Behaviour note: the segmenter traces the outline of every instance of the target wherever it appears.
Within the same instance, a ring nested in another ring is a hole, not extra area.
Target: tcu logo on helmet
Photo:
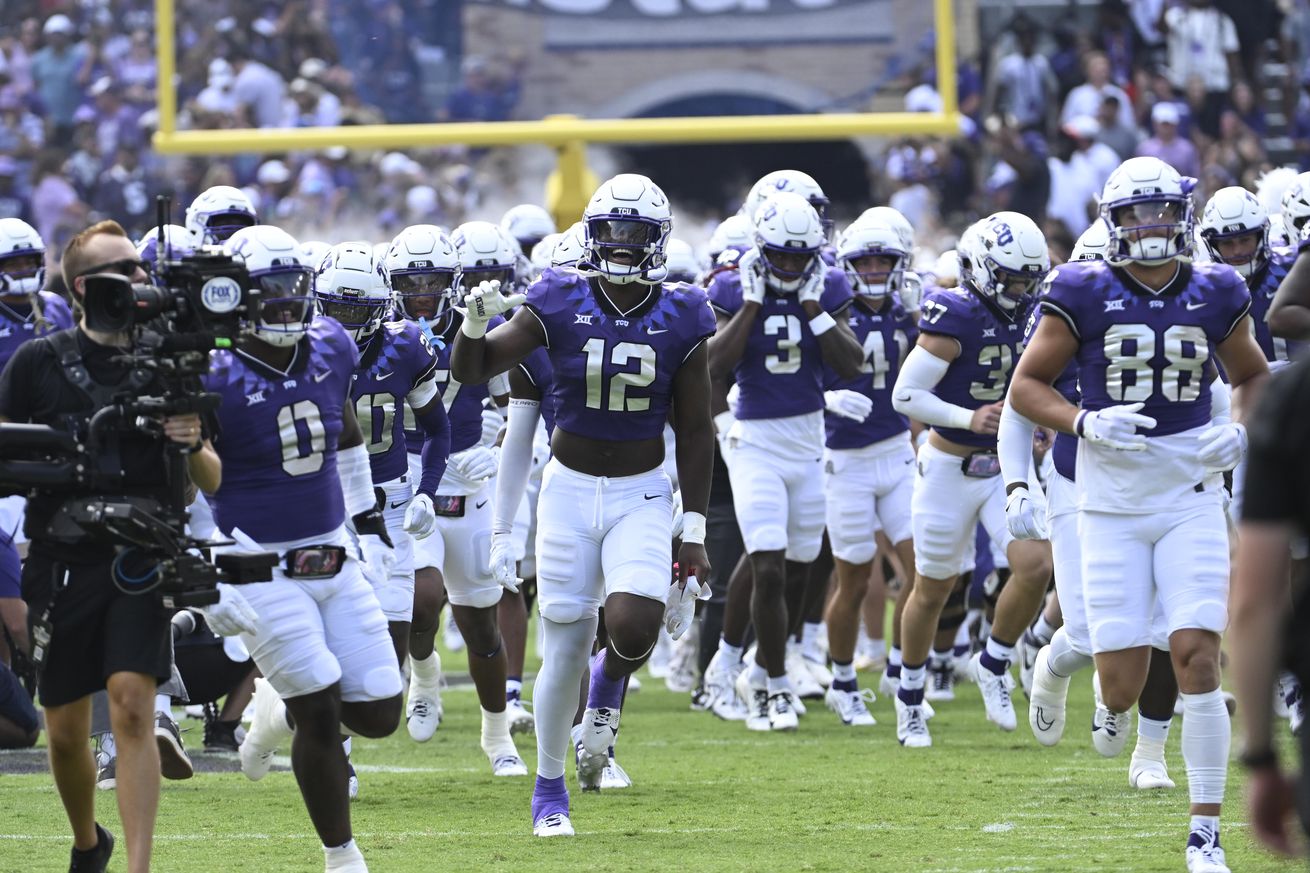
[[[997,244],[1003,246],[1008,245],[1014,241],[1014,235],[1009,225],[1002,222],[996,222],[993,226],[995,232]]]

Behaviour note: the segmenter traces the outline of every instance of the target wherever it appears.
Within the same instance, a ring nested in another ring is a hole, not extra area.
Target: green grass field
[[[577,870],[597,865],[626,871],[715,870],[952,871],[1182,871],[1187,801],[1177,720],[1169,744],[1169,769],[1180,785],[1172,792],[1138,793],[1127,785],[1128,755],[1108,762],[1090,748],[1090,676],[1074,680],[1066,741],[1055,749],[1043,749],[1030,737],[1021,700],[1019,731],[1005,735],[986,722],[975,687],[962,685],[956,702],[938,705],[933,749],[909,752],[895,742],[892,703],[880,698],[873,706],[878,726],[853,732],[816,703],[795,735],[762,735],[687,709],[687,695],[673,695],[643,673],[645,688],[628,699],[618,754],[636,785],[627,791],[572,796],[577,838],[542,841],[530,836],[530,779],[494,780],[478,747],[477,705],[472,691],[455,689],[445,696],[446,720],[431,743],[417,746],[403,731],[384,741],[354,740],[363,788],[353,809],[355,834],[374,873],[488,870]],[[155,869],[162,871],[322,871],[322,857],[290,772],[275,772],[256,785],[237,773],[199,773],[189,782],[165,783],[156,838]],[[0,776],[0,872],[51,873],[66,870],[69,841],[59,801],[48,774]],[[1240,770],[1231,770],[1229,814],[1221,831],[1231,867],[1240,873],[1304,869],[1275,859],[1254,846],[1244,825]],[[98,792],[99,818],[118,832],[112,793]],[[532,737],[519,737],[520,751],[531,769],[536,757]],[[189,745],[199,747],[199,723],[190,720]],[[462,657],[448,656],[447,671],[461,670]],[[109,869],[123,870],[122,845]]]

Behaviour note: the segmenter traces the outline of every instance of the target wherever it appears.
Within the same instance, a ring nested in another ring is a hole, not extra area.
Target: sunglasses
[[[98,273],[115,273],[131,279],[139,270],[149,273],[149,263],[136,258],[125,258],[100,264],[85,270],[79,275],[83,276]]]

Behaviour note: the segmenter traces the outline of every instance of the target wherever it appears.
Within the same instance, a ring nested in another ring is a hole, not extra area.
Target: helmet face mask
[[[44,285],[45,273],[44,265],[45,247],[41,238],[33,226],[17,218],[0,219],[0,296],[12,297],[27,296],[38,293]]]
[[[240,260],[248,272],[251,289],[259,292],[258,305],[247,330],[251,336],[269,345],[283,348],[293,346],[306,335],[316,312],[314,296],[314,272],[301,259],[298,242],[282,229],[268,225],[257,225],[236,232],[224,244],[224,252]]]
[[[1150,266],[1158,266],[1190,256],[1195,220],[1190,196],[1176,170],[1156,157],[1138,157],[1127,160],[1114,171],[1105,185],[1101,199],[1100,216],[1109,229],[1110,243],[1106,253],[1106,261],[1115,266],[1134,263]]]
[[[425,319],[432,322],[447,312],[454,303],[456,270],[396,273],[391,275],[393,292],[404,317],[413,320]]]
[[[844,231],[837,245],[837,261],[846,274],[856,294],[879,303],[890,293],[898,292],[903,283],[909,251],[899,228],[876,215],[859,219]]]
[[[635,174],[622,174],[603,183],[586,206],[582,224],[582,255],[576,266],[583,275],[600,277],[613,284],[658,284],[667,278],[666,249],[672,227],[672,218],[667,199],[660,188],[646,177]]]
[[[333,247],[319,267],[316,275],[314,292],[323,314],[336,320],[358,341],[372,335],[380,324],[392,299],[388,276],[384,265],[375,255],[373,245],[361,242],[346,242]]]

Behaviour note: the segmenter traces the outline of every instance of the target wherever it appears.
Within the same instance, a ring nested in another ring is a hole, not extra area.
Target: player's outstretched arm
[[[1040,320],[1032,337],[1019,359],[1009,390],[1008,399],[1016,411],[1034,424],[1052,428],[1069,433],[1075,433],[1075,422],[1080,410],[1068,401],[1052,386],[1078,352],[1078,341],[1066,323],[1058,317],[1045,317]]]
[[[481,384],[510,369],[536,348],[546,344],[547,338],[539,320],[527,307],[521,306],[511,319],[486,333],[486,319],[478,320],[470,309],[456,335],[451,357],[451,371],[453,378],[465,384]],[[474,294],[465,299],[474,301]]]

